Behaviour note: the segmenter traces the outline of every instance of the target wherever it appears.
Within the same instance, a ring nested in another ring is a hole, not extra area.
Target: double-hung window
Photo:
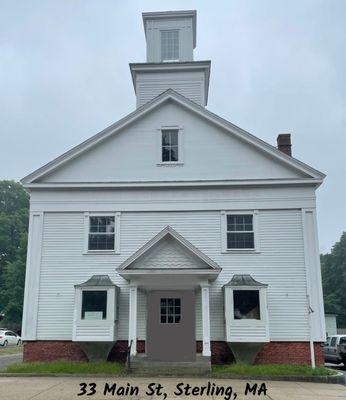
[[[179,150],[178,139],[179,141],[178,134],[179,130],[177,129],[165,129],[161,131],[162,133],[162,163],[178,162],[179,160]]]
[[[227,233],[226,231],[227,239],[227,250],[248,249],[255,249],[254,225],[253,214],[227,214]]]
[[[179,30],[164,30],[162,31],[161,32],[161,62],[178,61],[179,59]]]
[[[84,228],[85,239],[84,244],[84,254],[91,253],[113,252],[118,254],[120,251],[120,213],[116,212],[112,213],[108,212],[102,213],[93,213],[85,212],[84,215],[85,219]]]

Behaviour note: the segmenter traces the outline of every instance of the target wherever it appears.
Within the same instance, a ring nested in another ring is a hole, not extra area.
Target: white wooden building
[[[26,346],[26,360],[41,359],[36,349],[49,343],[51,353],[63,343],[100,342],[109,344],[130,343],[133,357],[137,352],[136,342],[144,344],[142,350],[151,359],[174,360],[192,360],[196,354],[196,341],[203,357],[216,356],[218,343],[265,343],[256,362],[275,362],[271,345],[282,349],[280,356],[296,352],[301,347],[298,363],[313,362],[314,344],[325,340],[325,329],[316,220],[316,190],[326,175],[290,156],[290,135],[278,136],[278,149],[206,109],[209,87],[210,61],[193,61],[193,51],[196,45],[196,11],[143,13],[143,18],[147,47],[147,62],[130,64],[138,108],[119,121],[24,178],[22,182],[30,194],[30,220],[23,324],[22,331]],[[68,358],[70,354],[59,350],[57,356]]]

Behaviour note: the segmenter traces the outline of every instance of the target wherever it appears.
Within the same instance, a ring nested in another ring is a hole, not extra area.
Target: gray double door
[[[195,321],[195,295],[193,291],[152,291],[147,294],[147,327],[146,350],[148,360],[167,361],[194,361],[196,356]]]

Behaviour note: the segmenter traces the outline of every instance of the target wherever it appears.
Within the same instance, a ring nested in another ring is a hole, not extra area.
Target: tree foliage
[[[21,184],[13,181],[4,180],[0,182],[0,313],[6,315],[0,325],[11,325],[19,328],[21,322],[25,275],[28,221],[29,196],[23,188]]]
[[[340,240],[336,242],[331,251],[331,252],[321,256],[322,279],[324,296],[325,312],[328,313],[334,313],[338,314],[338,324],[341,326],[346,326],[346,231],[341,236]]]

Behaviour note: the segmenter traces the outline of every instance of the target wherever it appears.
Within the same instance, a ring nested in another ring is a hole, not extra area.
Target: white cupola
[[[147,46],[147,62],[130,64],[132,77],[137,100],[137,107],[141,106],[168,89],[172,89],[202,106],[207,105],[210,69],[210,61],[193,61],[193,51],[196,46],[196,11],[187,11],[151,12],[142,14]]]

